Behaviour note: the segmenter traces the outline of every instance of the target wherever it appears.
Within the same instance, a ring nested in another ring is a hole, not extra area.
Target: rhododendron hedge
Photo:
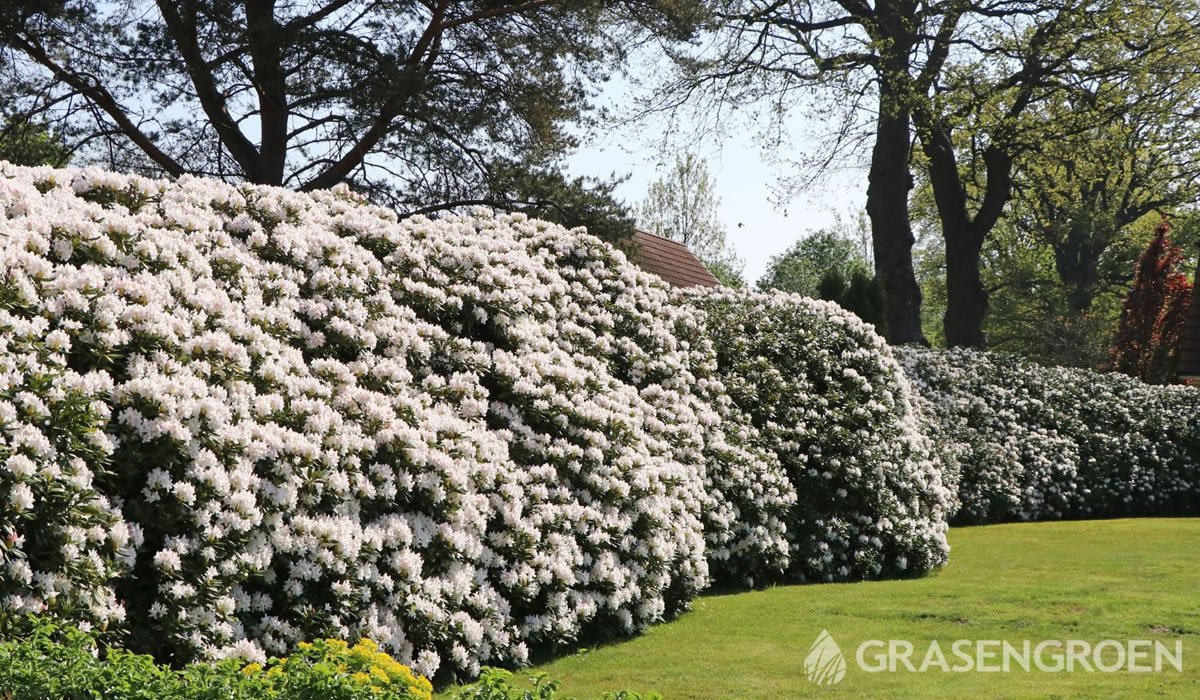
[[[970,523],[1084,517],[1195,514],[1200,511],[1200,389],[1182,386],[1152,386],[1121,374],[1037,365],[1011,356],[966,350],[938,351],[905,347],[897,351],[934,421],[932,433],[946,461],[946,469],[958,483],[958,507],[953,520]]]
[[[922,430],[923,420],[906,377],[883,339],[867,324],[835,304],[780,292],[749,292],[723,289],[682,292],[685,301],[706,312],[720,374],[733,404],[749,416],[762,441],[774,455],[796,498],[788,516],[789,577],[804,580],[839,580],[922,574],[946,561],[945,516],[953,495],[941,480],[940,467]],[[768,473],[777,478],[774,463]]]
[[[680,304],[665,285],[592,236],[521,217],[487,215],[403,220],[342,190],[306,194],[190,178],[169,182],[90,171],[0,167],[0,615],[43,613],[86,622],[162,659],[283,654],[305,637],[372,638],[423,675],[475,674],[483,663],[521,663],[532,649],[638,629],[682,607],[713,579],[762,580],[787,570],[805,577],[846,578],[919,571],[944,559],[943,526],[903,395],[884,390],[882,382],[901,379],[880,340],[828,306],[800,306],[819,334],[844,333],[837,359],[781,367],[789,376],[812,371],[794,404],[807,423],[781,426],[723,382],[740,380],[710,339],[712,304]],[[816,476],[800,474],[794,444],[805,445]],[[837,441],[810,441],[829,412]]]

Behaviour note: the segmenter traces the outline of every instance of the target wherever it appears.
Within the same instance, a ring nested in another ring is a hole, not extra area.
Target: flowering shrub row
[[[430,676],[439,669],[475,672],[481,660],[523,662],[528,645],[572,639],[587,626],[633,630],[684,604],[708,579],[701,516],[706,494],[701,405],[692,397],[687,351],[675,341],[667,293],[595,254],[607,250],[594,240],[518,218],[396,222],[393,212],[364,206],[344,192],[308,196],[190,179],[174,185],[99,172],[17,171],[0,192],[7,219],[0,288],[6,344],[5,469],[11,548],[26,555],[6,568],[7,606],[15,611],[88,609],[98,624],[127,622],[137,648],[165,649],[174,657],[281,654],[299,640],[322,634],[375,637]],[[560,260],[588,263],[566,270]]]
[[[757,467],[765,487],[785,483],[790,506],[786,527],[790,558],[784,563],[791,578],[826,581],[921,574],[946,561],[945,517],[952,493],[944,486],[908,382],[886,343],[856,316],[831,303],[780,292],[751,293],[722,289],[683,292],[684,300],[706,312],[721,377],[733,404],[747,416],[760,441],[775,458]]]
[[[882,388],[895,369],[879,339],[827,306],[800,306],[815,330],[847,335],[825,360],[779,367],[788,375],[812,372],[782,424],[723,383],[746,380],[707,334],[706,318],[722,304],[679,304],[664,286],[595,238],[515,215],[398,220],[392,211],[365,205],[344,189],[310,195],[188,178],[172,183],[86,170],[24,169],[0,165],[0,604],[4,615],[47,612],[119,633],[130,648],[175,661],[234,656],[251,661],[289,652],[302,638],[369,636],[421,674],[476,674],[482,663],[522,663],[531,650],[601,633],[634,631],[682,607],[713,578],[755,581],[782,571],[826,580],[918,571],[944,558],[940,516],[903,396]],[[828,440],[811,441],[826,412],[837,426]],[[879,399],[841,413],[842,400]]]
[[[1120,374],[1102,374],[1080,369],[1044,367],[1004,355],[962,350],[942,351],[902,348],[899,355],[934,420],[932,430],[952,478],[958,481],[956,521],[972,523],[1078,517],[1195,514],[1200,508],[1200,391],[1186,386],[1152,386]]]

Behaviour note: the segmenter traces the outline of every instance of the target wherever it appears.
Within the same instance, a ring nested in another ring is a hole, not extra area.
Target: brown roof
[[[1193,291],[1189,309],[1189,316],[1186,322],[1182,337],[1179,358],[1179,376],[1184,379],[1195,379],[1200,378],[1200,267],[1193,285]]]
[[[643,270],[657,275],[672,286],[683,287],[702,286],[709,287],[720,286],[720,282],[686,246],[673,240],[647,232],[638,230],[634,235],[629,255],[630,259]]]

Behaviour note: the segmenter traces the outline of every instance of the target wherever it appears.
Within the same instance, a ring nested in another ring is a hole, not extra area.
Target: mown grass
[[[668,700],[689,698],[1032,697],[1200,697],[1200,519],[1140,519],[1004,525],[953,529],[951,562],[945,569],[919,580],[778,587],[767,590],[700,597],[690,613],[630,640],[577,653],[533,668],[561,679],[563,692],[582,698],[598,697],[605,691],[620,688],[660,691]],[[1084,640],[1094,644],[1106,639],[1144,639],[1183,643],[1183,672],[1135,673],[1012,671],[1005,673],[890,672],[868,673],[858,668],[853,655],[862,642],[875,639],[910,640],[917,650],[916,665],[932,640],[937,640],[953,666],[949,645],[955,640],[1007,640],[1019,646],[1023,640]],[[818,688],[806,680],[803,661],[821,630],[826,628],[847,654],[847,672],[840,684]]]

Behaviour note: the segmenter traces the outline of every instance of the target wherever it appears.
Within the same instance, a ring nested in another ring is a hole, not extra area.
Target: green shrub
[[[452,696],[454,700],[575,700],[568,696],[560,695],[558,682],[548,678],[546,674],[532,674],[527,676],[528,683],[523,684],[515,680],[514,673],[501,669],[487,667],[482,670],[480,680],[476,683],[459,690]],[[622,690],[604,694],[604,700],[662,700],[662,696],[656,693],[642,694],[626,690]]]
[[[178,670],[155,663],[152,657],[98,645],[96,634],[71,627],[61,627],[45,622],[36,622],[31,632],[0,644],[0,698],[7,700],[262,700],[430,700],[431,683],[380,651],[367,639],[351,647],[341,640],[325,640],[303,645],[291,657],[270,659],[264,664],[247,664],[236,659],[195,663]]]

